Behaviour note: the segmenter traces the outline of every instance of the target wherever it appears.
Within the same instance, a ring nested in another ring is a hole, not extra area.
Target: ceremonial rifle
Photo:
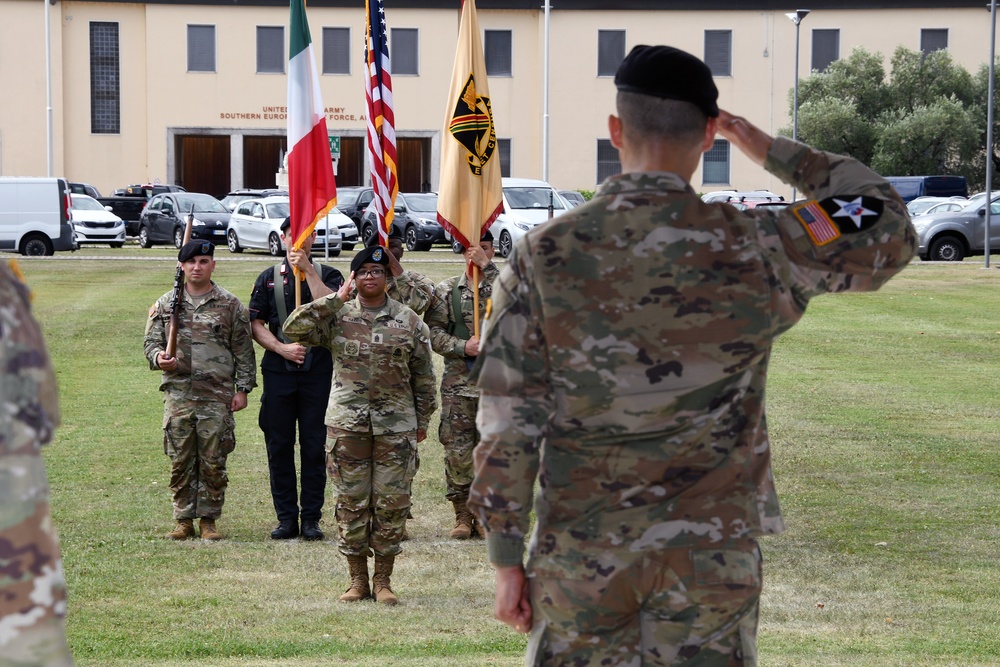
[[[167,340],[165,355],[169,358],[175,357],[179,319],[179,311],[182,300],[185,279],[181,262],[178,261],[175,274],[173,290],[170,302],[171,313],[168,325]],[[189,242],[192,234],[194,217],[193,212],[194,205],[192,204],[191,209],[186,219],[185,231],[181,248]]]

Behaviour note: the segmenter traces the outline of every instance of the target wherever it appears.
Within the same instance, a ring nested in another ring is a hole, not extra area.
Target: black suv
[[[155,195],[143,210],[139,223],[139,247],[148,248],[157,243],[173,243],[175,247],[180,248],[183,241],[187,215],[193,212],[194,220],[191,238],[212,241],[219,245],[226,244],[226,232],[231,213],[216,199],[210,195],[198,193],[176,192]]]

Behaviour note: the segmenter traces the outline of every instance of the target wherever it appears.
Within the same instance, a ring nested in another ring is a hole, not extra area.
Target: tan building
[[[131,183],[160,181],[218,195],[239,187],[273,187],[286,140],[288,5],[268,0],[113,2],[81,0],[0,0],[0,176],[29,176],[47,174],[45,11],[50,21],[53,174],[94,184],[104,193]],[[669,43],[706,59],[717,73],[721,106],[773,132],[791,125],[787,99],[794,82],[796,27],[784,14],[795,10],[769,1],[554,0],[549,19],[548,151],[544,150],[546,131],[544,69],[546,34],[543,0],[477,0],[490,77],[489,84],[505,175],[546,179],[561,189],[589,189],[617,168],[617,154],[608,141],[607,118],[614,108],[613,72],[626,51],[638,43]],[[392,66],[402,190],[437,189],[441,134],[458,28],[460,0],[419,1],[385,0]],[[989,24],[986,0],[925,2],[813,2],[800,30],[799,76],[862,47],[889,56],[898,45],[925,50],[945,48],[971,72],[988,60]],[[363,60],[364,0],[312,0],[307,9],[331,134],[340,138],[337,185],[358,185],[366,182]],[[788,195],[788,189],[718,141],[691,184],[698,190],[766,188]]]

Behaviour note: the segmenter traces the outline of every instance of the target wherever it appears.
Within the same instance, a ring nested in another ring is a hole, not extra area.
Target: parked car
[[[985,249],[984,232],[986,195],[972,199],[961,211],[918,216],[912,220],[919,239],[918,255],[922,260],[943,261],[960,261],[967,256],[984,254]],[[1000,192],[993,191],[990,205],[991,221],[990,245],[992,251],[1000,248]]]
[[[274,188],[266,189],[240,189],[230,192],[219,201],[230,211],[234,211],[237,205],[243,201],[250,199],[255,199],[273,196],[289,196],[288,191]]]
[[[86,183],[74,182],[70,182],[69,185],[71,193],[76,194],[83,194],[91,197],[97,199],[102,196],[96,187]]]
[[[707,193],[702,196],[702,200],[707,203],[740,201],[745,199],[779,201],[783,201],[783,197],[767,190],[742,191],[730,190],[724,190]]]
[[[139,231],[139,224],[143,211],[149,200],[143,196],[136,197],[122,196],[102,197],[96,199],[102,206],[111,207],[111,212],[124,221],[127,236],[137,236]]]
[[[240,202],[229,218],[226,236],[229,252],[238,253],[247,248],[267,250],[272,256],[281,256],[285,254],[285,247],[280,238],[280,225],[289,215],[289,198],[285,196],[273,196],[257,199],[251,199]],[[327,236],[327,221],[332,219],[328,216],[316,226],[317,235],[312,248],[314,252],[321,251],[325,248]],[[331,256],[339,256],[341,249],[341,236],[338,227],[331,227],[329,240]],[[348,222],[353,229],[353,224],[348,218]]]
[[[339,211],[353,220],[361,237],[364,238],[362,231],[363,231],[362,219],[366,211],[374,196],[373,188],[369,187],[345,187],[337,189],[337,207]]]
[[[72,222],[70,191],[67,181],[61,178],[0,177],[0,250],[17,251],[24,255],[52,255],[55,250],[75,250],[78,246]]]
[[[586,203],[585,197],[579,191],[565,190],[559,190],[558,193],[571,208]]]
[[[950,198],[937,196],[922,196],[914,199],[906,203],[907,210],[911,217],[923,214],[930,208],[935,205],[944,202],[950,201]]]
[[[193,211],[194,219],[191,238],[209,240],[217,244],[225,242],[230,213],[214,196],[200,193],[170,192],[155,195],[143,210],[140,220],[138,234],[140,247],[148,248],[157,243],[173,243],[175,247],[180,248],[183,242],[187,215]]]
[[[78,244],[108,244],[113,248],[120,248],[125,244],[126,230],[123,220],[112,212],[109,206],[104,206],[91,196],[73,193],[71,197],[72,222],[74,227]]]
[[[570,207],[552,186],[540,180],[513,178],[502,178],[502,185],[504,212],[500,214],[491,227],[497,253],[506,258],[510,253],[514,243],[529,230],[549,220],[549,207],[552,206],[552,217],[556,217],[566,212]]]
[[[394,225],[401,231],[407,249],[411,251],[420,251],[429,250],[434,243],[445,243],[449,242],[442,227],[437,221],[437,193],[398,193],[395,205]],[[362,218],[361,238],[366,245],[376,233],[378,222],[373,199],[366,209]]]
[[[921,215],[929,215],[941,213],[946,213],[959,211],[969,203],[968,200],[963,199],[961,200],[948,200],[934,204]]]
[[[341,248],[345,251],[352,251],[359,242],[359,232],[356,225],[352,219],[341,212],[338,206],[331,210],[326,217],[326,226],[329,228],[335,228],[339,229],[341,238]]]

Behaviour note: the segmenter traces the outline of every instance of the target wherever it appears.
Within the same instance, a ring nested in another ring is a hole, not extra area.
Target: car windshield
[[[266,211],[266,218],[280,218],[282,219],[290,215],[290,204],[287,202],[279,202],[265,205]]]
[[[185,214],[191,211],[193,206],[194,212],[217,213],[226,214],[230,211],[224,207],[220,201],[208,195],[188,194],[177,195],[177,205],[180,213]]]
[[[403,198],[405,203],[409,209],[418,212],[436,212],[437,208],[437,194],[431,193],[424,193],[420,194],[406,194]]]
[[[74,195],[72,198],[72,209],[77,210],[84,210],[105,211],[104,206],[89,196],[84,196]]]
[[[554,209],[560,210],[565,209],[562,200],[553,190],[542,187],[508,187],[503,189],[504,193],[511,208],[516,209],[547,209],[551,200]]]
[[[357,200],[360,194],[360,191],[342,190],[337,192],[338,205],[349,206],[354,204]]]

